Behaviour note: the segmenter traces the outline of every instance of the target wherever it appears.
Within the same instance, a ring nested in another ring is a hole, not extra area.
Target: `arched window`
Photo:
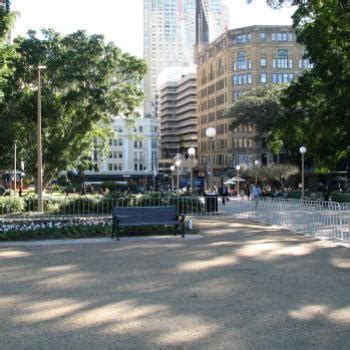
[[[285,59],[289,58],[288,57],[288,50],[284,49],[279,49],[278,52],[278,58]]]
[[[245,51],[239,51],[237,54],[237,60],[238,61],[234,62],[234,70],[244,70],[251,69],[251,60],[247,59],[247,56]]]
[[[246,58],[246,53],[243,51],[239,51],[237,55],[237,57],[238,61],[245,60]]]

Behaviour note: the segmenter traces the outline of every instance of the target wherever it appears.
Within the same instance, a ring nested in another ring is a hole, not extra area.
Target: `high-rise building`
[[[189,148],[194,148],[197,152],[197,126],[198,122],[197,118],[196,83],[196,74],[192,72],[167,81],[160,87],[158,102],[159,106],[158,111],[161,131],[160,146],[160,157],[159,170],[163,173],[169,172],[170,165],[174,162],[174,158],[178,153],[185,157]]]
[[[225,117],[224,111],[236,100],[246,92],[257,86],[279,83],[288,83],[297,78],[305,68],[311,68],[310,62],[305,57],[305,47],[296,42],[296,36],[291,26],[251,26],[227,31],[214,41],[204,47],[197,55],[197,92],[198,134],[198,149],[200,165],[204,176],[208,163],[213,164],[214,174],[219,176],[226,169],[231,168],[237,164],[245,164],[249,166],[257,159],[266,164],[271,158],[262,134],[259,142],[256,141],[256,134],[252,125],[241,125],[234,130],[230,129],[231,117]],[[206,135],[207,127],[215,127],[217,136],[211,142]]]
[[[149,70],[144,82],[145,96],[145,110],[146,114],[153,114],[153,108],[157,87],[157,82],[159,74],[164,68],[177,66],[188,66],[194,63],[193,47],[196,41],[196,0],[144,0],[144,57],[148,65]],[[208,16],[213,19],[212,23],[213,33],[221,34],[224,30],[228,23],[228,9],[221,5],[221,0],[206,0]]]

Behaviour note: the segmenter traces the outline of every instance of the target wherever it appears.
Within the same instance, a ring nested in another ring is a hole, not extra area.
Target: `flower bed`
[[[0,241],[13,241],[20,240],[43,239],[81,238],[98,237],[111,237],[111,217],[73,217],[71,218],[50,218],[20,219],[9,219],[0,221]],[[131,227],[121,228],[120,236],[139,235],[167,235],[176,233],[173,227],[148,226],[150,227]]]

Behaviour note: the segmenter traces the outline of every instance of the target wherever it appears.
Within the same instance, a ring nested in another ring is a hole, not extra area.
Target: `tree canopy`
[[[231,126],[233,129],[242,124],[250,124],[254,125],[258,134],[262,134],[271,131],[276,124],[276,121],[280,118],[283,113],[283,107],[280,100],[286,87],[285,85],[271,84],[257,87],[246,92],[240,99],[236,101],[225,111],[225,116],[232,117]]]
[[[293,20],[298,42],[306,46],[307,54],[314,66],[311,70],[307,71],[287,88],[285,95],[282,101],[285,111],[276,124],[275,133],[286,144],[297,149],[304,143],[308,149],[307,157],[314,159],[319,172],[328,172],[336,167],[339,162],[349,156],[350,136],[350,2],[346,0],[311,0],[303,1],[299,0],[292,3],[297,6],[293,16]]]
[[[0,6],[0,102],[3,97],[3,93],[2,90],[5,83],[7,77],[11,74],[11,70],[9,68],[8,63],[14,53],[13,49],[11,47],[8,42],[8,37],[9,31],[13,22],[14,16],[13,14],[8,12],[3,6]]]
[[[18,149],[26,164],[26,172],[34,174],[36,170],[36,127],[38,72],[38,64],[43,65],[47,67],[42,72],[42,124],[44,184],[56,176],[58,172],[76,164],[80,157],[91,153],[96,138],[105,139],[109,136],[110,117],[121,113],[128,115],[140,104],[143,98],[141,82],[146,71],[146,65],[144,61],[123,52],[112,43],[106,44],[102,35],[87,35],[83,30],[64,36],[52,30],[43,30],[40,39],[34,31],[30,31],[27,37],[19,37],[14,42],[15,56],[8,64],[13,73],[6,81],[3,88],[5,98],[0,106],[0,146],[4,151],[0,157],[0,164],[8,166],[9,160],[4,155],[10,155],[14,138],[18,143]]]

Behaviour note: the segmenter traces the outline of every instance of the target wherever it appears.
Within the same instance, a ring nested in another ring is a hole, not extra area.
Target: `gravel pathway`
[[[245,221],[229,221],[223,218],[195,220],[195,225],[203,236],[199,239],[128,240],[82,244],[40,245],[0,247],[0,350],[45,349],[259,349],[315,349],[319,350],[350,349],[350,250],[320,242],[307,237]]]

